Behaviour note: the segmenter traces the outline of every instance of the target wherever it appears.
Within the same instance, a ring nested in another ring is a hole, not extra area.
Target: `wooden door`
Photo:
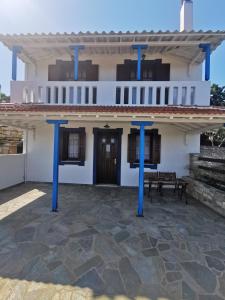
[[[107,132],[107,129],[106,132],[99,133],[97,137],[97,161],[96,165],[97,169],[96,176],[96,183],[101,184],[117,184],[117,179],[118,157],[118,141],[119,141],[117,133]]]

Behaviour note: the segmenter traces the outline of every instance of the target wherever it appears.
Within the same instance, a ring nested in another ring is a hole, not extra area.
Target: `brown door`
[[[117,184],[118,152],[118,143],[119,139],[117,134],[112,132],[107,132],[107,130],[104,132],[102,132],[98,134],[97,139],[97,155],[96,159],[97,159],[96,165],[97,169],[96,176],[96,183],[101,184]]]

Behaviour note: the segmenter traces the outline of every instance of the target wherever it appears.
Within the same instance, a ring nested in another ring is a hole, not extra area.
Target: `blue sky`
[[[0,32],[5,33],[63,32],[95,31],[108,31],[112,30],[116,31],[152,30],[174,30],[179,29],[179,22],[180,0],[1,0]],[[225,30],[225,0],[193,0],[194,4],[194,30]],[[213,82],[225,85],[225,42],[212,56],[212,70],[211,77]],[[3,92],[9,93],[9,85],[11,74],[11,53],[0,44],[0,82]],[[23,65],[19,63],[18,79],[23,79]]]

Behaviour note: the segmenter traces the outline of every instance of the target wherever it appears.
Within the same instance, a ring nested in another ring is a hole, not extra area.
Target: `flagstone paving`
[[[144,218],[136,218],[137,189],[66,185],[61,185],[59,191],[59,213],[50,212],[51,200],[51,184],[35,184],[29,183],[10,188],[0,192],[0,299],[64,299],[95,299],[99,297],[103,299],[146,299],[157,300],[161,299],[176,300],[218,300],[225,299],[225,219],[216,214],[196,201],[190,199],[187,206],[179,200],[173,192],[165,192],[163,197],[153,195],[153,204],[146,197],[145,204]]]

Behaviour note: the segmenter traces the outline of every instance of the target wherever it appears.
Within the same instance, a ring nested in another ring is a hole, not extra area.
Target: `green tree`
[[[211,91],[210,104],[214,106],[225,106],[225,86],[220,86],[217,84],[213,84],[211,87]]]
[[[0,93],[0,102],[10,102],[10,97],[3,93]]]
[[[211,146],[216,146],[220,148],[221,147],[225,145],[225,129],[224,127],[220,127],[222,128],[210,130],[202,134],[202,137],[206,142],[208,144],[207,140],[208,141],[210,142]]]

